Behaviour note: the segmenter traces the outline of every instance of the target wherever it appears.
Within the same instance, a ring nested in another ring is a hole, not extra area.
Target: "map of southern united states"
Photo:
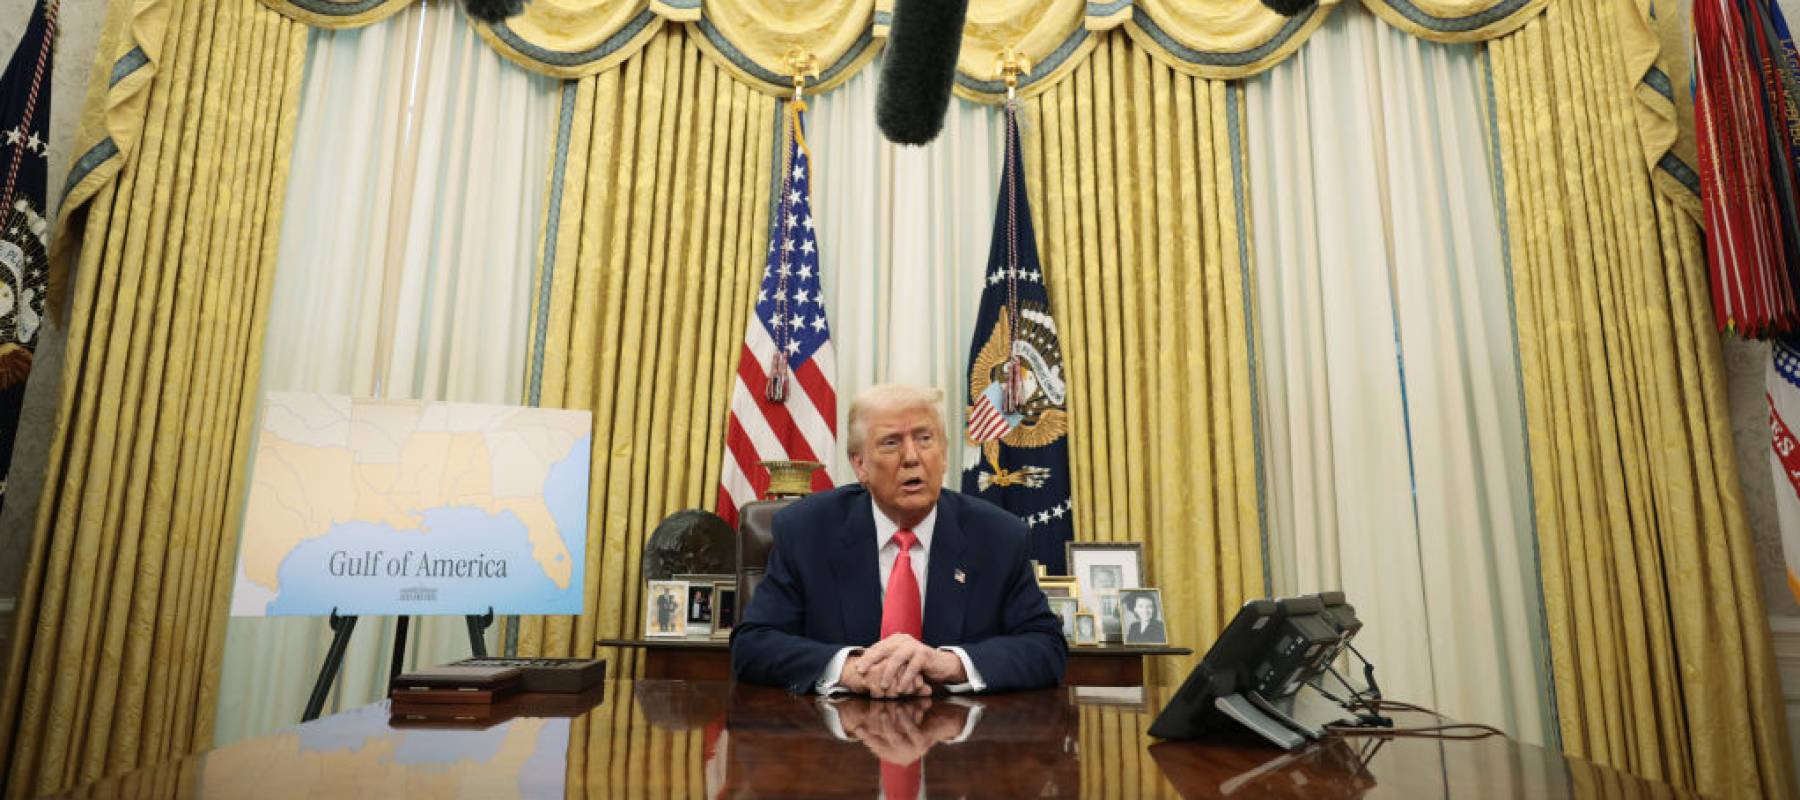
[[[445,508],[469,508],[496,515],[509,512],[524,526],[533,558],[559,589],[568,587],[575,564],[542,493],[552,466],[590,431],[586,412],[561,412],[469,404],[359,401],[322,394],[281,393],[269,395],[257,445],[239,577],[271,593],[280,591],[278,573],[284,558],[302,543],[349,521],[386,525],[396,532],[424,534],[419,545],[430,546],[425,512]]]

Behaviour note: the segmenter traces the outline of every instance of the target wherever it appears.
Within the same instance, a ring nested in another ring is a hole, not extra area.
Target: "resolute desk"
[[[772,688],[715,682],[611,681],[573,707],[522,701],[511,718],[438,724],[392,720],[385,701],[113,778],[71,793],[76,797],[190,798],[535,797],[877,797],[884,786],[916,786],[923,796],[1014,797],[1434,798],[1445,797],[1667,797],[1681,794],[1666,786],[1501,737],[1462,741],[1404,738],[1334,738],[1288,754],[1243,736],[1159,744],[1144,733],[1169,692],[1159,689],[1067,687],[1003,695],[896,702],[856,699],[833,702]],[[1402,714],[1400,724],[1423,725],[1433,718]]]

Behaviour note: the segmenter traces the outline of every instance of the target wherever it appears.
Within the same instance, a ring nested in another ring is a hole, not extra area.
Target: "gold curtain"
[[[1124,21],[1124,28],[1140,47],[1170,66],[1189,75],[1220,80],[1246,77],[1262,72],[1291,55],[1320,26],[1336,6],[1339,0],[1324,0],[1292,17],[1285,17],[1267,9],[1260,0],[1211,0],[1203,4],[1184,0],[1131,0],[1136,9]]]
[[[275,259],[288,152],[298,104],[306,29],[247,0],[169,0],[167,31],[137,144],[90,203],[75,280],[58,417],[0,707],[0,753],[10,754],[5,779],[12,797],[54,791],[210,745],[240,495],[258,378],[261,334]],[[107,124],[105,105],[90,106],[83,127],[96,131]],[[103,50],[96,80],[106,80],[110,59]]]
[[[1461,43],[1483,41],[1512,32],[1543,11],[1549,0],[1363,0],[1364,5],[1389,24],[1414,36],[1445,43]]]
[[[1713,331],[1698,230],[1672,200],[1653,190],[1642,155],[1630,85],[1622,80],[1620,18],[1604,4],[1560,2],[1515,33],[1490,44],[1546,611],[1563,746],[1570,753],[1722,798],[1793,795],[1783,708],[1734,465],[1719,345]]]
[[[640,556],[647,535],[664,516],[686,507],[710,508],[718,487],[728,397],[766,242],[776,116],[775,99],[749,89],[709,61],[686,29],[671,26],[652,39],[641,53],[612,70],[567,86],[550,192],[550,213],[530,341],[529,399],[545,406],[591,409],[595,417],[586,562],[588,613],[576,618],[524,618],[520,633],[520,653],[554,655],[587,654],[598,637],[636,637],[642,618]],[[619,676],[634,674],[634,652],[604,653]]]
[[[1090,58],[1031,104],[1022,132],[1028,186],[1070,376],[1070,449],[1076,533],[1083,540],[1145,542],[1146,580],[1162,588],[1167,607],[1182,610],[1167,621],[1171,643],[1203,651],[1245,599],[1265,594],[1259,515],[1246,305],[1247,231],[1243,215],[1241,90],[1225,83],[1190,77],[1155,59],[1130,36],[1107,35]],[[1198,657],[1157,660],[1161,682],[1179,682]]]

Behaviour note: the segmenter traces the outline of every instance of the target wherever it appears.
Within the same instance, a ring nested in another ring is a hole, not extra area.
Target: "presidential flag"
[[[764,275],[747,329],[730,406],[727,443],[717,506],[718,513],[735,527],[739,508],[763,496],[770,479],[760,462],[770,460],[829,462],[835,443],[836,408],[834,360],[819,273],[820,262],[810,199],[810,157],[804,137],[804,101],[794,100],[785,111],[787,138]],[[812,475],[813,490],[830,489],[832,479],[821,469]]]
[[[46,200],[50,79],[56,34],[57,3],[53,0],[38,0],[25,33],[0,79],[0,505],[4,504],[7,473],[10,465],[28,376],[44,313],[48,278]]]
[[[1066,574],[1064,544],[1073,538],[1068,451],[1067,387],[1057,330],[1035,245],[1031,216],[1020,165],[1016,110],[1008,105],[1004,168],[981,302],[970,351],[966,433],[969,444],[962,491],[990,501],[1018,515],[1028,526],[1032,557],[1054,574]]]

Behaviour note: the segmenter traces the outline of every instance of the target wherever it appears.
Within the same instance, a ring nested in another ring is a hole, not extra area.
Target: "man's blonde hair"
[[[867,388],[858,394],[850,406],[848,424],[847,453],[852,456],[859,454],[863,448],[867,434],[864,421],[865,415],[878,410],[902,410],[925,409],[931,412],[940,435],[945,431],[945,421],[942,406],[946,395],[942,389],[904,384],[879,384]]]

